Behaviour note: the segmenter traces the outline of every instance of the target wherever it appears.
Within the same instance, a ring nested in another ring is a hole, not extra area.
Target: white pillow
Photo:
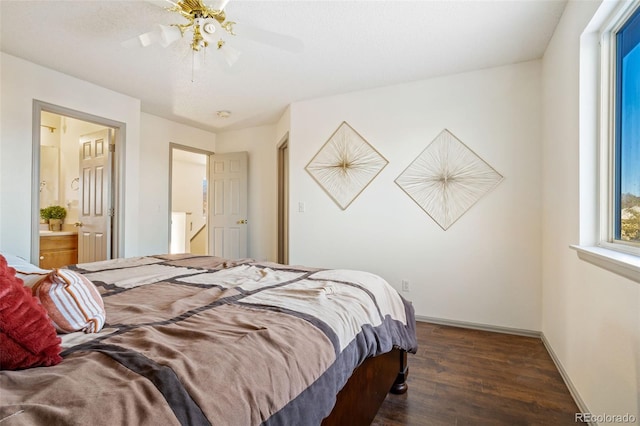
[[[43,269],[30,263],[21,257],[5,253],[0,253],[7,260],[7,264],[16,270],[16,276],[24,281],[24,284],[29,287],[32,287],[45,278],[52,271]]]
[[[7,263],[10,267],[14,267],[17,265],[31,265],[28,261],[21,257],[6,253],[0,251],[0,255],[4,256],[7,262]]]

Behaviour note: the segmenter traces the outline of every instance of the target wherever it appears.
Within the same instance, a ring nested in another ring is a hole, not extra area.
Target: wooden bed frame
[[[395,347],[392,351],[378,356],[366,359],[354,372],[344,387],[337,396],[337,401],[330,415],[322,421],[323,426],[333,426],[349,424],[354,425],[370,425],[375,417],[378,410],[388,393],[401,394],[405,393],[408,388],[406,382],[408,374],[407,353]]]

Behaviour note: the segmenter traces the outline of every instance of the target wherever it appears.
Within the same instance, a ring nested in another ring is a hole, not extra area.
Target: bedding
[[[62,335],[63,361],[57,366],[0,372],[0,420],[4,425],[71,424],[111,425],[318,425],[331,412],[336,396],[356,367],[369,357],[389,352],[394,348],[414,353],[417,349],[413,308],[383,278],[362,271],[332,270],[282,265],[245,259],[232,260],[198,255],[158,255],[74,265],[70,268],[95,284],[104,302],[106,321],[103,330],[91,334],[79,332]]]

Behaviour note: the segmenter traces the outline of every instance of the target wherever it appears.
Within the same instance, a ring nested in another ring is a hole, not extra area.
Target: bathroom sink
[[[40,230],[39,233],[40,236],[62,236],[77,235],[77,231],[58,231],[44,230]]]

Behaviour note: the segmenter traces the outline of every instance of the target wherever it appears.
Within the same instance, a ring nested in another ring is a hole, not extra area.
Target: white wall
[[[125,198],[126,212],[124,220],[125,234],[125,255],[132,255],[138,251],[139,233],[138,197],[140,193],[138,165],[139,161],[140,101],[135,99],[0,52],[1,75],[0,80],[1,99],[0,104],[0,250],[11,252],[26,258],[30,257],[31,230],[33,206],[31,200],[32,170],[32,141],[33,103],[34,99],[117,121],[126,123],[126,162],[125,167],[126,191]]]
[[[248,151],[248,194],[248,257],[260,260],[268,260],[275,261],[277,257],[277,161],[278,125],[256,127],[235,131],[224,132],[217,135],[216,148],[216,153],[224,153],[244,151]]]
[[[173,122],[150,114],[142,113],[141,118],[140,170],[141,186],[145,190],[140,193],[140,215],[145,219],[140,222],[140,232],[141,236],[139,254],[144,255],[165,253],[169,252],[169,240],[170,236],[169,221],[170,214],[169,197],[169,167],[170,143],[178,144],[214,152],[216,147],[216,134]]]
[[[593,241],[592,225],[596,220],[585,216],[595,216],[595,145],[580,135],[579,108],[592,109],[593,97],[579,92],[579,83],[586,75],[580,75],[580,36],[596,11],[599,2],[583,1],[570,1],[544,57],[542,70],[543,90],[543,271],[542,284],[543,290],[542,331],[589,411],[596,414],[623,415],[628,413],[640,420],[640,285],[580,260],[568,245]]]
[[[401,279],[410,281],[410,292],[402,294],[413,302],[417,315],[529,330],[540,330],[541,296],[541,228],[540,61],[525,63],[296,103],[291,106],[289,144],[291,177],[290,218],[290,263],[336,268],[365,269],[379,274],[400,290]],[[445,127],[505,177],[504,181],[475,205],[445,232],[411,200],[393,181],[409,164]],[[344,119],[389,160],[389,164],[345,211],[341,210],[303,169]],[[305,203],[306,212],[298,212],[299,202]]]

